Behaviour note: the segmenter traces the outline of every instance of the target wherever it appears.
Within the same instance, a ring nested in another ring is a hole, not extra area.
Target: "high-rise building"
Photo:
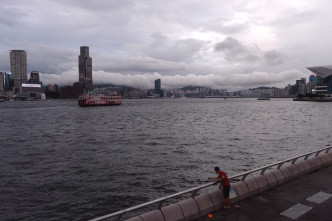
[[[26,51],[22,50],[11,50],[10,53],[10,67],[11,71],[14,76],[14,86],[16,87],[20,87],[22,83],[26,83],[27,81],[27,55]]]
[[[305,78],[301,78],[301,80],[296,80],[296,94],[298,95],[303,94],[301,95],[305,95],[307,90],[306,87],[306,80]]]
[[[4,85],[5,81],[5,74],[1,72],[0,73],[0,91],[3,91],[5,88],[5,83]]]
[[[161,81],[162,80],[158,79],[156,80],[155,81],[155,90],[157,93],[161,91]]]
[[[93,86],[92,77],[92,59],[89,55],[89,47],[87,46],[84,46],[80,47],[80,54],[78,57],[79,75],[79,83],[81,83],[86,90],[92,90],[92,84]]]
[[[164,97],[163,90],[161,88],[161,79],[156,79],[155,82],[155,94],[160,97]]]

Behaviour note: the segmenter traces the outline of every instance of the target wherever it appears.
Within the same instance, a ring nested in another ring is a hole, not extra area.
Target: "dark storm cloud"
[[[251,46],[247,46],[243,44],[238,40],[232,37],[227,37],[224,41],[217,43],[214,48],[215,51],[224,53],[225,59],[231,62],[261,62],[266,63],[270,65],[278,65],[284,63],[284,58],[283,54],[276,51],[277,50],[265,51],[265,52],[259,49],[257,45]]]

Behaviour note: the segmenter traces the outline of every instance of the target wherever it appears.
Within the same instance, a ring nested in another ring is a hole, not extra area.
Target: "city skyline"
[[[94,58],[93,75],[95,84],[110,83],[121,85],[129,85],[142,88],[151,88],[155,79],[162,79],[165,88],[176,88],[188,85],[203,85],[208,87],[232,90],[236,90],[262,86],[281,87],[312,74],[304,67],[330,65],[329,39],[332,35],[328,28],[332,16],[328,10],[332,3],[328,1],[295,1],[289,2],[271,1],[267,2],[255,1],[236,1],[232,2],[220,1],[202,2],[198,1],[166,2],[143,1],[139,3],[125,1],[121,2],[103,1],[97,2],[87,1],[84,5],[79,1],[43,1],[43,5],[36,1],[26,2],[17,0],[11,1],[4,0],[0,9],[2,16],[0,24],[3,34],[0,38],[0,71],[4,72],[9,71],[8,51],[18,48],[27,51],[29,55],[28,72],[39,70],[41,80],[47,84],[70,85],[76,81],[78,71],[77,62],[77,48],[82,45],[87,45],[92,49],[90,56]],[[50,7],[58,10],[48,11]]]

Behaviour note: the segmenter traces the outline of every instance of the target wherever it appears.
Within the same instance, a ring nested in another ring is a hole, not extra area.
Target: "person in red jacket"
[[[223,186],[223,190],[222,190],[225,201],[224,208],[230,208],[231,202],[230,204],[230,199],[229,195],[230,191],[230,183],[228,178],[225,172],[220,170],[220,168],[219,167],[215,167],[215,171],[218,175],[218,177],[210,177],[207,179],[212,180],[216,180],[217,182],[221,182],[222,186]]]

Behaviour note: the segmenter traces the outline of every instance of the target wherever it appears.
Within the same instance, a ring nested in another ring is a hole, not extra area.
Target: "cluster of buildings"
[[[238,95],[244,97],[261,97],[265,95],[272,97],[285,97],[308,96],[321,96],[332,97],[332,64],[331,66],[327,66],[309,67],[308,69],[314,73],[316,73],[309,76],[309,80],[310,81],[306,82],[306,78],[302,78],[296,81],[294,85],[289,84],[284,88],[270,88],[262,87],[253,89],[243,90],[237,92]]]
[[[197,87],[189,86],[177,89],[161,89],[161,79],[156,79],[154,89],[146,90],[123,86],[100,87],[93,85],[92,72],[92,59],[89,54],[89,46],[81,46],[78,58],[78,81],[70,86],[64,86],[60,88],[56,85],[50,85],[44,86],[40,80],[38,71],[32,71],[29,79],[27,72],[27,52],[23,50],[14,50],[10,51],[10,72],[0,72],[0,96],[9,98],[10,97],[21,100],[45,99],[45,92],[48,97],[68,99],[77,99],[80,94],[88,93],[107,94],[118,94],[125,98],[179,98],[183,97],[194,98],[217,97],[260,97],[264,96],[275,97],[289,97],[313,95],[326,96],[332,96],[332,66],[327,66],[309,67],[308,69],[315,74],[310,75],[308,83],[304,77],[296,81],[294,85],[288,85],[284,88],[274,88],[262,87],[234,92],[229,92],[225,89],[213,89],[206,87]]]
[[[32,71],[30,74],[30,78],[28,78],[27,67],[27,52],[23,50],[10,50],[10,71],[6,72],[0,72],[0,96],[7,99],[20,100],[34,100],[39,99],[44,100],[46,96],[45,95],[45,91],[57,91],[57,85],[50,85],[43,87],[42,83],[39,78],[39,71]]]
[[[83,45],[80,49],[80,55],[78,56],[79,70],[79,81],[70,86],[66,86],[59,88],[57,84],[44,86],[40,80],[38,71],[32,71],[29,79],[27,72],[27,52],[23,50],[14,50],[10,51],[10,71],[6,72],[0,72],[0,94],[1,98],[17,100],[38,100],[36,99],[44,100],[47,96],[55,98],[70,98],[77,99],[80,94],[93,90],[92,73],[92,59],[89,55],[89,47]]]
[[[312,94],[316,92],[314,90],[317,85],[317,79],[316,75],[310,75],[309,80],[309,82],[306,82],[306,78],[302,78],[295,81],[297,82],[293,85],[289,84],[284,88],[274,88],[262,87],[251,89],[238,91],[237,94],[242,97],[261,97],[265,96],[274,97],[295,97],[301,95]]]
[[[323,96],[332,97],[332,65],[330,66],[309,67],[308,69],[314,73],[316,73],[309,76],[309,80],[307,83],[306,78],[302,78],[296,81],[294,85],[288,84],[285,88],[265,87],[261,87],[233,92],[229,92],[225,89],[214,89],[206,87],[189,86],[177,89],[161,89],[161,80],[159,79],[155,80],[155,88],[150,90],[131,89],[125,94],[127,98],[178,98],[182,97],[193,98],[202,98],[225,97],[232,97],[255,98],[263,97],[288,98],[292,98],[298,96]]]

